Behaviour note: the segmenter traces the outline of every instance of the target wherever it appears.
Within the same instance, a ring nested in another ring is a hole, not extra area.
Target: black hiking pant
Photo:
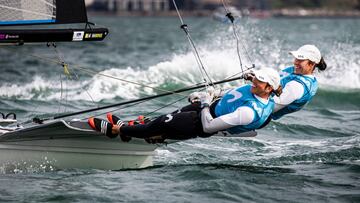
[[[141,124],[129,126],[122,126],[120,130],[123,135],[131,137],[144,138],[148,138],[154,136],[162,136],[163,139],[170,139],[183,140],[198,137],[208,137],[212,134],[207,134],[203,132],[203,130],[200,115],[201,110],[200,103],[193,103],[178,110],[169,114],[162,115],[151,121],[145,124]]]

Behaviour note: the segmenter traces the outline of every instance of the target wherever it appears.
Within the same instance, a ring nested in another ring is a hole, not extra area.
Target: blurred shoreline
[[[279,9],[275,10],[241,10],[241,17],[266,18],[360,18],[360,11],[354,10],[350,10],[346,11],[342,10],[334,11],[336,10],[316,9]],[[90,10],[91,15],[100,15],[123,16],[160,16],[177,16],[176,11],[146,12],[148,11],[134,11],[130,12],[124,11],[118,12],[100,11]],[[214,15],[215,11],[209,10],[199,10],[193,11],[183,10],[180,11],[182,16],[191,17],[210,17]],[[221,13],[225,16],[226,13]]]

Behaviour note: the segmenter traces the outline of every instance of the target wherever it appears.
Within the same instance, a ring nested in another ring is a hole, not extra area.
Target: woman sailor
[[[281,86],[283,87],[283,91],[281,95],[274,97],[275,105],[274,111],[269,118],[262,127],[263,127],[269,123],[271,119],[276,120],[287,114],[292,113],[298,111],[303,108],[306,104],[310,102],[313,97],[316,93],[318,88],[318,83],[314,74],[316,68],[320,71],[324,71],[327,66],[319,50],[316,46],[312,45],[302,45],[298,50],[289,52],[294,58],[294,66],[286,68],[280,72],[281,80]]]
[[[227,131],[233,134],[244,132],[257,129],[265,122],[272,112],[275,104],[272,98],[273,93],[278,95],[281,93],[280,78],[279,74],[274,70],[268,68],[259,70],[254,72],[254,77],[252,81],[252,85],[244,85],[228,91],[216,102],[210,105],[215,93],[202,92],[193,94],[188,97],[193,101],[192,104],[170,114],[160,116],[154,120],[145,124],[133,125],[126,125],[116,116],[109,114],[107,116],[109,122],[96,118],[89,118],[89,125],[94,129],[102,132],[110,137],[115,137],[119,134],[123,141],[127,141],[132,137],[143,138],[147,138],[160,135],[162,139],[176,139],[180,140],[198,137],[207,137],[219,131]],[[194,101],[199,98],[200,103]]]

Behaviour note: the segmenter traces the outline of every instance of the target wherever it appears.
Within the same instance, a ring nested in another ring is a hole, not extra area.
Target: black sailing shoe
[[[108,137],[110,138],[114,138],[117,137],[117,134],[112,134],[112,130],[113,124],[110,123],[104,120],[92,117],[88,119],[88,123],[90,126],[92,128],[97,131],[99,131],[104,134]]]

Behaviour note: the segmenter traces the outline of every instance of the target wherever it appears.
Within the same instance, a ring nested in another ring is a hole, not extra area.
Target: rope
[[[62,102],[63,94],[63,85],[62,74],[59,75],[60,79],[60,98],[59,102],[58,113],[62,112],[61,111]]]
[[[53,47],[58,59],[59,63],[61,63],[62,67],[64,68],[64,72],[66,76],[71,77],[64,59],[64,55],[57,50],[56,45],[55,43],[47,43],[48,48],[49,47],[51,46]],[[63,83],[62,74],[60,74],[60,96],[58,112],[59,113],[61,112],[61,108],[63,105],[63,98],[64,92]],[[65,89],[65,105],[64,112],[66,112],[66,107],[68,99],[67,98],[67,92]]]
[[[70,80],[72,75],[74,76],[76,80],[80,80],[80,79],[76,73],[75,71],[70,71],[69,65],[65,62],[65,58],[63,54],[57,48],[56,44],[54,43],[48,43],[47,45],[48,47],[51,46],[53,47],[56,54],[58,58],[58,63],[60,63],[64,69],[64,73]],[[82,88],[90,98],[94,105],[97,105],[90,93],[86,89],[82,87]],[[61,90],[60,105],[63,98],[63,91],[62,78],[60,73]],[[68,103],[68,93],[66,90],[65,97],[65,105],[69,104]],[[66,110],[66,105],[64,110],[65,112]],[[59,110],[60,112],[60,107]]]
[[[214,86],[214,84],[211,79],[204,66],[197,49],[193,40],[192,39],[190,34],[188,28],[187,24],[184,23],[183,18],[182,18],[176,3],[175,0],[172,0],[174,6],[176,10],[178,16],[180,20],[181,24],[180,28],[184,31],[191,46],[199,68],[200,73],[206,84],[206,88],[208,88],[210,81],[211,86]],[[206,79],[206,78],[209,80],[208,82]]]
[[[236,31],[237,30],[236,27],[235,22],[234,24],[235,19],[232,14],[229,10],[227,5],[226,4],[225,0],[221,0],[224,8],[227,14],[226,15],[231,22],[232,26],[233,33],[236,40],[237,48],[237,54],[239,59],[240,67],[242,71],[243,75],[244,73],[243,66],[241,57],[239,43],[242,47],[244,51],[245,49],[245,54],[250,63],[252,63],[252,64],[251,68],[255,68],[255,64],[254,64],[252,59],[251,59],[247,49],[246,48],[244,44],[240,39]],[[247,68],[249,67],[244,66]]]
[[[160,101],[153,98],[153,99],[146,100],[142,101],[132,104],[128,105],[124,107],[117,108],[110,111],[104,112],[106,113],[101,113],[94,116],[94,117],[103,115],[109,112],[113,112],[117,111],[134,106],[147,102],[151,100]],[[189,96],[185,96],[173,102],[166,104],[161,107],[150,112],[144,115],[144,116],[148,116],[164,108],[171,106],[175,106],[177,108],[179,107],[174,105],[174,104],[188,97]],[[188,88],[193,87],[195,87],[202,84],[203,83],[199,83],[194,85],[188,87]],[[133,116],[135,115],[131,115],[129,116]],[[202,88],[200,91],[203,90]]]
[[[140,104],[148,101],[150,100],[144,100],[146,101],[141,101],[136,103],[130,104],[123,107],[117,108],[110,111],[107,111],[102,113],[96,114],[92,116],[91,117],[96,117],[107,114],[107,113],[112,112],[119,111],[123,109],[129,108]],[[87,120],[89,117],[85,117],[87,118],[80,119],[83,120]]]
[[[188,27],[184,22],[182,18],[176,3],[175,0],[172,0],[177,13],[181,23],[181,28],[185,33],[190,44],[197,63],[199,68],[200,73],[205,83],[206,90],[210,85],[215,86],[215,85],[206,70],[194,42],[189,32]],[[104,74],[93,71],[82,67],[75,64],[71,66],[74,68],[92,75],[95,74],[105,77],[110,78],[121,81],[146,87],[156,90],[184,96],[183,94],[178,93],[174,91],[170,91],[158,88],[156,88],[143,84],[126,80],[109,75]],[[240,64],[242,74],[244,74],[243,64],[241,57],[239,44],[242,45],[250,62],[252,61],[245,46],[240,40],[236,31],[236,28],[234,23],[234,19],[231,14],[227,8],[226,3],[222,0],[225,9],[227,13],[227,17],[232,21],[233,32],[237,42],[237,52]],[[40,56],[33,54],[28,54],[31,56],[62,65],[64,69],[65,75],[71,77],[71,74],[68,68],[70,65],[64,62],[64,57],[56,48],[55,43],[53,45],[58,56],[58,61],[48,58]],[[176,103],[182,100],[188,96],[186,96],[171,103],[161,107],[153,111],[146,114],[146,115],[150,115],[160,110]],[[113,110],[115,111],[137,105],[144,102],[149,101],[147,100],[135,103],[131,105],[128,105],[125,107]],[[95,103],[93,99],[87,90],[85,90],[93,102]],[[73,75],[78,79],[80,79],[74,71]],[[228,78],[233,77],[241,73],[237,73],[235,75],[227,77]],[[254,68],[254,63],[253,66],[247,70]]]
[[[169,103],[157,109],[153,110],[153,111],[146,114],[143,116],[149,116],[156,112],[169,106],[173,105],[178,102],[182,100],[187,98],[188,97],[183,97],[179,99],[174,101],[174,102]],[[230,79],[240,74],[243,74],[243,72],[238,72],[238,73],[231,75],[225,78],[226,79]],[[255,67],[250,67],[246,69],[245,68],[245,72],[254,68]],[[200,91],[204,90],[205,89],[200,89]],[[140,102],[136,104],[142,103],[143,102]],[[199,85],[201,84],[197,84],[195,85]],[[222,88],[221,91],[223,91]]]
[[[94,75],[98,75],[116,80],[125,82],[141,86],[150,88],[151,89],[163,92],[176,94],[182,96],[186,96],[186,95],[172,91],[164,89],[158,88],[143,84],[127,80],[109,75],[100,73],[97,72],[80,66],[81,65],[75,64],[67,64],[68,68],[70,65],[73,69],[77,69],[92,76]],[[55,60],[51,58],[46,57],[34,54],[27,54],[30,56],[41,59],[42,60],[56,64],[58,64],[63,65],[63,63],[61,61]],[[4,47],[3,48],[10,50],[8,48]]]
[[[253,69],[256,67],[254,66],[250,67],[246,67],[246,68],[243,73],[242,71],[240,72],[238,72],[225,78],[226,79],[234,78],[236,76],[242,74],[242,75],[249,70]]]

